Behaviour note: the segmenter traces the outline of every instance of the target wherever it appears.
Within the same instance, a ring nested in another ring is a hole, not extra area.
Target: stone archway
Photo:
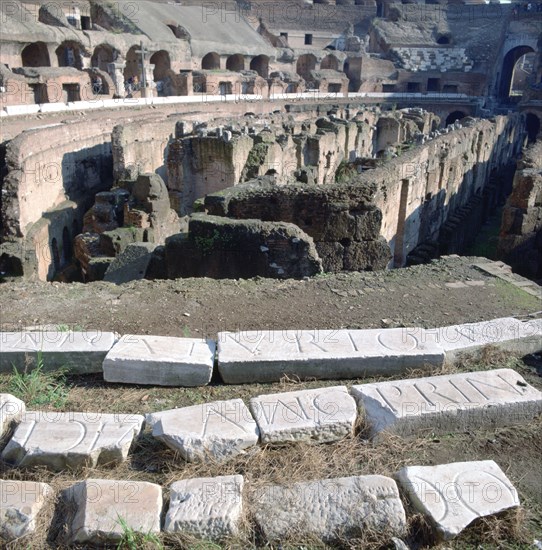
[[[220,69],[220,57],[218,53],[214,52],[210,52],[203,57],[201,64],[202,70],[216,70]]]
[[[244,58],[242,54],[235,54],[228,57],[226,63],[226,69],[230,71],[239,72],[245,70],[245,62]]]
[[[303,77],[307,81],[311,80],[311,71],[315,70],[317,62],[316,57],[312,54],[302,54],[298,59],[296,65],[296,70],[297,74]]]
[[[339,61],[336,56],[335,56],[331,54],[328,55],[322,59],[320,66],[321,69],[328,69],[332,70],[339,71]]]
[[[82,70],[83,68],[83,48],[82,44],[74,41],[64,41],[55,51],[57,58],[59,67],[73,67]]]
[[[269,57],[264,55],[260,55],[253,58],[250,64],[250,69],[256,71],[260,77],[268,79],[269,74]]]
[[[168,52],[164,50],[160,50],[153,54],[150,59],[150,63],[154,65],[154,81],[157,82],[164,80],[168,75],[168,74],[171,69],[171,64],[170,57]]]
[[[451,112],[447,117],[445,122],[445,126],[447,126],[453,123],[466,117],[468,115],[464,112],[459,110],[458,110]]]
[[[49,54],[47,46],[44,42],[36,42],[28,45],[21,51],[22,67],[49,67],[51,66]]]
[[[124,74],[124,80],[127,81],[131,78],[137,76],[141,82],[141,54],[135,53],[140,50],[140,45],[133,45],[128,51],[126,55]]]
[[[499,86],[498,94],[500,101],[509,102],[512,82],[515,66],[519,59],[524,55],[528,53],[534,52],[534,50],[531,46],[521,45],[511,49],[504,57],[502,67]]]
[[[104,72],[108,72],[108,64],[114,62],[118,57],[119,53],[116,49],[111,46],[107,44],[101,44],[96,47],[92,56],[91,61],[91,66],[98,68]]]

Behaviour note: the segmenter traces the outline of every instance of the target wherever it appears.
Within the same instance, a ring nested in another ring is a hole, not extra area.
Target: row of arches
[[[90,55],[81,43],[73,41],[64,41],[55,51],[58,67],[72,67],[83,70],[83,58]],[[49,51],[46,44],[42,42],[35,42],[25,47],[22,51],[21,55],[23,67],[47,67],[51,66]],[[120,57],[120,52],[108,44],[101,44],[95,48],[90,61],[91,67],[96,67],[107,73],[109,64],[116,61]],[[155,66],[154,73],[154,80],[163,80],[171,68],[171,60],[168,52],[163,49],[152,54],[149,62]],[[140,55],[136,53],[140,46],[131,46],[126,57],[126,66],[124,74],[126,80],[140,74]]]
[[[310,72],[316,69],[318,63],[316,55],[311,54],[303,54],[298,59],[296,65],[296,73],[306,79],[310,79]],[[269,57],[265,55],[260,55],[255,57],[250,61],[249,68],[255,71],[263,78],[268,78],[269,74]],[[202,57],[201,68],[204,70],[219,70],[221,67],[221,56],[216,52],[211,52]],[[232,71],[240,72],[246,69],[245,58],[242,54],[236,54],[229,56],[226,60],[226,69]],[[340,60],[335,56],[330,54],[323,58],[320,64],[320,69],[333,70],[340,71]]]
[[[527,73],[525,68],[533,64],[535,55],[533,47],[522,45],[512,49],[504,56],[501,73],[498,77],[498,94],[501,100],[507,101],[515,95],[519,96],[525,84],[518,80]],[[58,46],[55,51],[58,67],[72,67],[83,70],[83,58],[91,55],[81,43],[69,39]],[[23,49],[21,55],[23,67],[46,67],[51,66],[49,50],[45,42],[36,42],[28,45]],[[121,55],[119,51],[107,44],[101,44],[95,48],[90,61],[91,67],[97,67],[106,73],[109,64],[117,60]],[[171,61],[169,53],[163,49],[154,53],[149,60],[154,66],[154,81],[163,80],[171,69]],[[126,65],[124,76],[126,80],[140,74],[140,57],[138,53],[139,45],[133,45],[126,54]],[[313,54],[303,54],[296,61],[296,72],[306,80],[310,80],[310,73],[318,67],[317,57]],[[270,57],[259,54],[250,61],[248,68],[255,71],[263,78],[268,78]],[[245,56],[238,53],[229,56],[226,60],[226,70],[238,72],[247,69]],[[201,68],[205,70],[217,70],[221,68],[221,56],[216,52],[210,52],[201,60]],[[335,55],[329,54],[321,60],[319,69],[341,71],[341,63]],[[351,80],[350,65],[347,59],[342,68]]]

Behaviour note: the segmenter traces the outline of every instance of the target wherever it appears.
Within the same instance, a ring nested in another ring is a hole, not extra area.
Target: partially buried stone
[[[147,417],[147,422],[153,426],[152,434],[171,448],[179,452],[184,459],[190,462],[197,462],[209,459],[221,462],[231,459],[258,443],[259,431],[255,421],[249,410],[241,399],[236,399],[225,401],[221,401],[155,413]]]
[[[403,468],[397,475],[398,480],[407,493],[415,508],[427,516],[441,538],[448,540],[456,536],[475,519],[497,513],[507,509],[519,506],[519,498],[516,490],[504,473],[493,460],[462,462],[433,466],[413,466]]]
[[[144,416],[123,414],[79,413],[43,412],[27,412],[2,453],[3,460],[18,467],[30,467],[42,465],[56,471],[67,469],[80,469],[84,467],[95,467],[100,464],[119,463],[126,459],[134,438],[140,431],[144,420]]]
[[[36,528],[36,519],[46,503],[48,498],[52,497],[53,489],[47,484],[28,481],[0,480],[0,538],[7,542],[33,533]]]
[[[87,543],[99,545],[120,541],[128,530],[145,535],[159,534],[160,530],[160,519],[162,508],[162,491],[160,486],[151,483],[122,480],[89,479],[78,483],[68,489],[65,493],[65,501],[70,504],[70,508],[75,509],[75,515],[71,524],[71,539],[73,543]]]
[[[406,517],[395,480],[379,475],[366,476],[339,478],[292,484],[288,487],[278,486],[266,486],[259,489],[252,495],[254,514],[257,523],[269,541],[282,540],[287,537],[317,537],[326,542],[335,542],[341,539],[359,537],[366,531],[402,536],[406,527]]]
[[[201,478],[184,480],[173,483],[170,488],[170,507],[166,517],[164,530],[170,532],[186,532],[206,540],[217,541],[238,534],[243,508],[242,494],[243,488],[243,477],[239,475],[210,478]]]
[[[346,387],[339,386],[335,387],[276,394],[263,395],[250,400],[250,407],[260,429],[262,443],[273,443],[277,444],[301,441],[318,443],[336,441],[352,434],[357,416],[356,402],[348,393]]]

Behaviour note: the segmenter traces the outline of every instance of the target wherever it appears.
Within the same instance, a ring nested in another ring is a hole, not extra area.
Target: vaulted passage
[[[263,78],[268,78],[269,68],[269,57],[264,55],[259,55],[251,60],[250,69],[255,71]]]
[[[203,57],[202,62],[202,70],[216,70],[220,69],[220,57],[218,53],[214,52],[210,52]]]
[[[505,56],[503,62],[500,80],[499,91],[499,98],[505,102],[509,102],[511,98],[511,88],[516,64],[525,54],[532,53],[534,50],[529,46],[519,46],[509,51]]]
[[[170,57],[167,51],[161,50],[152,55],[150,59],[150,63],[155,65],[154,70],[154,78],[155,82],[163,80],[167,77],[169,70],[170,72],[171,66]]]
[[[28,45],[23,50],[21,54],[22,62],[23,67],[50,67],[50,58],[46,44],[42,42],[37,42]]]

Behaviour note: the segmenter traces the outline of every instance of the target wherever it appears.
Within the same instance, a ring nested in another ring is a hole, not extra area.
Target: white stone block
[[[442,433],[465,430],[488,429],[527,422],[542,412],[542,392],[527,384],[519,374],[510,368],[493,370],[359,385],[352,388],[352,394],[365,412],[365,416],[375,434],[384,430],[403,435],[410,435],[426,429],[429,433]]]
[[[219,541],[238,534],[243,510],[242,494],[244,481],[242,475],[232,475],[212,478],[199,478],[185,480],[173,483],[170,488],[170,507],[166,516],[164,530],[168,532],[181,532],[190,534],[206,540]]]
[[[406,526],[405,513],[395,480],[379,475],[366,476],[339,478],[291,484],[287,487],[277,486],[269,486],[258,489],[252,497],[254,514],[257,523],[269,541],[277,541],[289,536],[314,536],[331,543],[342,537],[359,537],[367,529],[392,535],[402,535]]]
[[[23,416],[26,410],[25,403],[19,399],[10,394],[0,394],[0,438],[13,422],[18,422]]]
[[[259,433],[257,425],[248,408],[240,398],[226,401],[220,401],[171,410],[152,414],[147,417],[147,422],[153,426],[152,432],[153,436],[162,441],[172,449],[179,452],[184,459],[190,462],[196,462],[210,459],[221,462],[234,457],[258,443]]]
[[[156,336],[138,336],[128,335],[122,337],[108,353],[103,363],[104,379],[109,382],[116,382],[138,384],[148,384],[168,386],[202,386],[208,384],[212,377],[216,344],[210,340]]]
[[[278,444],[301,441],[314,442],[327,442],[339,440],[353,433],[354,426],[357,416],[357,409],[355,401],[348,393],[346,386],[334,387],[258,396],[250,400],[250,409],[258,424],[262,443],[273,443]]]
[[[29,467],[44,465],[56,471],[67,469],[78,469],[116,462],[121,462],[127,458],[128,452],[134,438],[141,430],[144,419],[142,415],[87,413],[63,413],[51,411],[45,412],[27,412],[16,429],[12,438],[2,453],[2,458],[7,462],[19,467]]]
[[[97,331],[78,332],[46,331],[22,332],[6,332],[0,333],[0,372],[13,372],[13,368],[24,369],[28,362],[37,358],[38,352],[42,353],[45,371],[57,368],[66,367],[70,372],[78,374],[97,373],[102,372],[102,364],[106,355],[118,338],[114,333]]]
[[[444,352],[434,341],[434,336],[427,334],[421,329],[406,329],[272,331],[253,331],[237,333],[219,333],[218,352],[218,363],[220,373],[225,383],[275,382],[280,380],[285,374],[302,378],[337,379],[382,374],[388,375],[401,373],[411,368],[427,368],[443,365]]]
[[[48,484],[27,481],[5,480],[0,480],[0,538],[8,542],[33,533],[36,528],[36,519],[45,504],[48,498],[52,497],[53,491]]]
[[[523,322],[511,317],[495,319],[487,322],[469,323],[433,329],[427,329],[424,333],[414,328],[412,334],[423,342],[425,335],[431,334],[445,351],[447,360],[452,362],[457,360],[466,353],[473,353],[477,352],[487,345],[495,346],[503,350],[523,355],[536,352],[542,349],[542,320],[536,319]]]
[[[423,466],[405,467],[396,475],[400,484],[408,494],[414,506],[421,512],[426,515],[435,528],[439,536],[445,540],[449,540],[457,535],[474,520],[480,517],[488,516],[519,505],[519,499],[516,490],[504,473],[493,460],[485,461],[463,462],[434,466]]]
[[[4,108],[8,115],[13,116],[25,115],[34,114],[38,113],[40,110],[40,106],[36,104],[29,105],[8,105],[4,107]]]
[[[137,533],[146,534],[158,534],[160,530],[160,519],[162,507],[162,491],[160,486],[145,482],[89,479],[76,484],[66,491],[66,500],[75,507],[76,513],[71,525],[71,538],[73,543],[88,543],[102,545],[108,542],[116,542],[121,539],[125,531],[122,523]]]

